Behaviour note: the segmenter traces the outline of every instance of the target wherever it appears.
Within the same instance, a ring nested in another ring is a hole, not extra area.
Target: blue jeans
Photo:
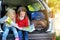
[[[22,36],[24,39],[24,40],[28,40],[28,33],[29,32],[25,31],[18,30],[18,32],[20,40],[22,40]],[[30,26],[30,27],[34,27],[34,26],[33,22]]]
[[[23,40],[28,40],[28,32],[27,31],[23,31],[19,30],[18,32],[20,40],[22,40],[23,37],[25,39]]]
[[[13,31],[15,38],[16,38],[20,37],[18,35],[18,33],[15,27],[6,27],[5,25],[4,31],[2,36],[2,40],[6,40],[8,34],[10,29]]]

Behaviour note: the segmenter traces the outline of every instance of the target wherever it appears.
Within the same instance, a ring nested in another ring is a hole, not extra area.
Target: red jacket
[[[18,15],[16,17],[16,23],[17,23],[19,27],[28,27],[28,17],[24,18],[23,20],[19,20]]]

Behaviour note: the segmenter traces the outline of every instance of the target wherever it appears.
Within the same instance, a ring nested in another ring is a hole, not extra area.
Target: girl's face
[[[20,13],[20,17],[25,17],[26,12],[25,11],[21,11]]]
[[[22,20],[24,19],[26,12],[22,11],[21,10],[19,19]]]
[[[13,20],[15,18],[15,14],[12,14],[11,17]]]
[[[15,19],[15,12],[11,12],[10,14],[10,18],[13,19]]]

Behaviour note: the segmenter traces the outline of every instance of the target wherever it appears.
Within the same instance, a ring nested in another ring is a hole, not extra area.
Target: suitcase
[[[31,14],[32,24],[33,22],[36,28],[36,30],[40,30],[46,28],[47,26],[47,21],[45,19],[45,15],[41,12],[36,12],[38,11],[34,12]]]
[[[47,27],[47,21],[43,20],[32,20],[32,23],[34,23],[35,27],[39,29],[42,28],[42,29]]]
[[[37,12],[32,12],[31,17],[32,20],[41,20],[45,18],[45,15],[41,12],[39,12],[35,11]]]

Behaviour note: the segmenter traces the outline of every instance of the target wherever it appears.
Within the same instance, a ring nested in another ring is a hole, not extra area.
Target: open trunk
[[[43,3],[41,3],[43,1],[39,0],[41,1],[37,0],[2,0],[2,12],[3,10],[2,15],[3,17],[5,13],[5,9],[7,5],[7,7],[12,7],[16,9],[17,6],[25,6],[30,13],[32,11],[29,11],[28,5],[32,5],[33,4],[34,6],[34,3],[40,3],[39,5],[42,5],[42,6],[40,9],[43,9],[41,8],[44,7],[45,7]],[[41,12],[45,15],[45,19],[47,22],[46,26],[47,25],[42,31],[46,31],[48,29],[49,25],[48,20],[48,15],[46,7],[45,9],[41,10],[40,10],[40,13]],[[31,14],[32,13],[28,14],[28,15],[31,20]],[[39,10],[38,10],[39,8],[36,10],[36,9],[32,12],[36,11],[39,11]],[[38,5],[37,5],[37,6],[38,6]]]
[[[38,12],[39,11],[40,12],[42,12],[45,15],[45,19],[47,21],[47,24],[46,24],[47,26],[45,28],[41,29],[41,27],[39,28],[36,27],[37,30],[34,31],[35,32],[29,33],[30,38],[32,36],[32,39],[37,33],[38,35],[42,35],[40,34],[41,32],[45,33],[49,26],[49,21],[48,21],[48,13],[46,8],[43,2],[43,4],[41,0],[2,0],[2,14],[1,15],[2,18],[5,15],[6,11],[5,10],[6,7],[11,7],[14,8],[16,10],[16,7],[18,7],[18,6],[25,6],[27,9],[28,10],[28,13],[30,12],[30,14],[27,15],[28,15],[32,23],[32,20],[31,20],[31,13],[32,11],[29,10],[28,5],[31,5],[35,3],[38,3],[43,6],[44,8],[43,10],[34,10]],[[41,29],[40,31],[39,29]],[[37,38],[36,40],[38,40]],[[14,36],[12,35],[12,36]],[[30,36],[30,35],[32,35]],[[34,12],[34,11],[33,11]],[[35,34],[35,35],[34,34]],[[48,34],[47,34],[48,35]],[[37,36],[36,36],[37,37]],[[35,40],[35,39],[34,39]],[[44,40],[44,39],[43,39]],[[48,39],[47,39],[48,40]]]

